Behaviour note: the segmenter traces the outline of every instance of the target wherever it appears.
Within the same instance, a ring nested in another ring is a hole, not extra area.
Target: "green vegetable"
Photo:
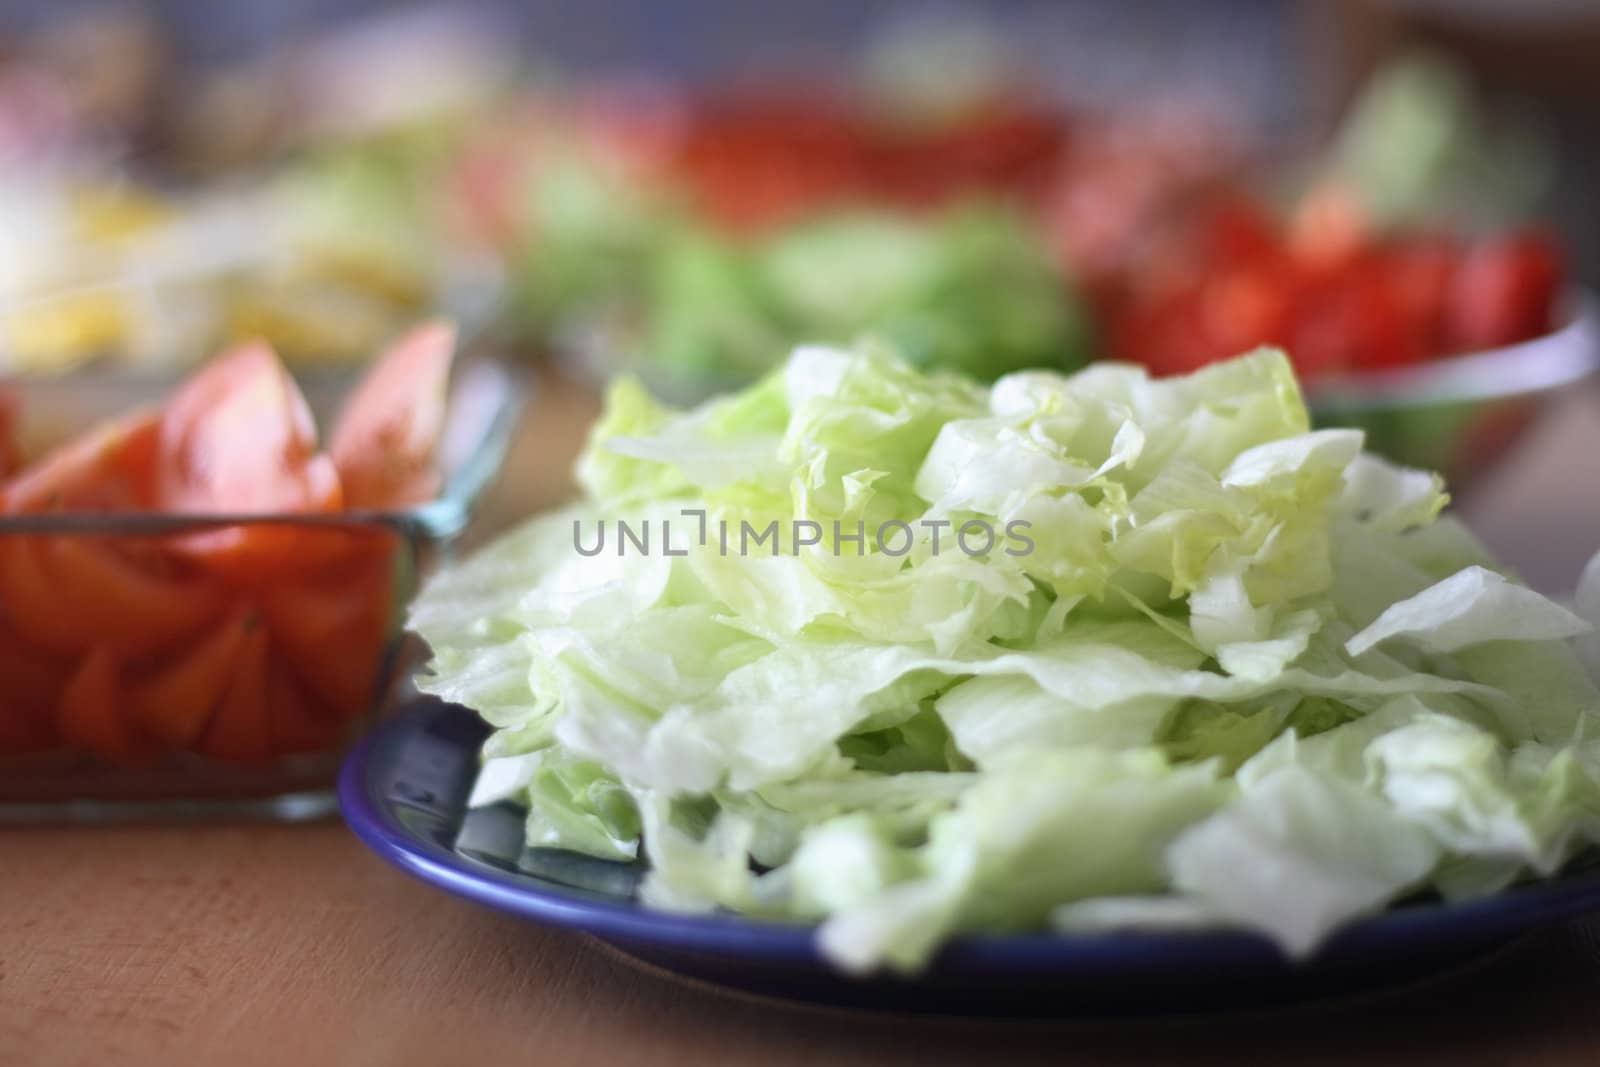
[[[883,336],[918,367],[958,369],[987,380],[1026,367],[1074,368],[1086,362],[1091,350],[1090,316],[1057,269],[1041,237],[1016,211],[997,204],[968,203],[921,218],[869,210],[825,215],[751,238],[732,238],[664,191],[648,192],[597,167],[578,151],[551,150],[527,188],[525,250],[515,273],[516,309],[525,326],[563,345],[574,344],[598,362],[617,358],[667,395],[695,397],[759,378],[796,342],[848,343],[868,331]]]
[[[648,905],[818,921],[821,949],[842,968],[915,970],[958,931],[1232,924],[1259,930],[1294,955],[1310,952],[1337,926],[1416,891],[1485,894],[1525,874],[1548,875],[1600,834],[1600,698],[1567,640],[1586,628],[1579,617],[1505,578],[1444,507],[1440,479],[1367,455],[1356,431],[1312,430],[1287,360],[1268,349],[1179,378],[1152,382],[1136,367],[1099,364],[1072,376],[1031,370],[982,387],[963,377],[919,372],[870,340],[851,350],[806,346],[754,388],[679,413],[621,381],[578,466],[584,497],[437,577],[416,603],[411,622],[435,652],[425,689],[477,709],[493,726],[478,800],[516,799],[528,806],[530,840],[611,858],[643,853]],[[1596,614],[1597,565],[1579,596],[1578,611]]]
[[[1548,187],[1554,165],[1548,135],[1525,116],[1486,118],[1465,72],[1443,56],[1416,50],[1382,67],[1352,106],[1329,153],[1326,171],[1355,190],[1374,221],[1381,225],[1503,226],[1525,220]]]
[[[603,312],[637,298],[645,287],[653,255],[675,224],[671,205],[605,169],[583,152],[556,140],[539,156],[517,212],[522,229],[520,251],[513,254],[513,310],[523,327],[546,337],[563,329],[578,317]]]
[[[459,139],[445,127],[427,124],[390,133],[316,148],[284,167],[272,184],[291,243],[299,250],[368,262],[390,273],[403,273],[431,281],[438,272],[443,233],[433,196]]]
[[[997,206],[967,205],[924,222],[880,213],[826,218],[780,234],[758,252],[756,266],[770,292],[774,313],[791,341],[846,341],[869,329],[888,339],[907,360],[921,367],[956,369],[987,380],[1024,367],[1074,368],[1086,361],[1089,350],[1088,313],[1076,303],[1033,230],[1012,212]]]

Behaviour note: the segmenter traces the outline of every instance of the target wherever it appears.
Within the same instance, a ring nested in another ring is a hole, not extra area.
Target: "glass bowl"
[[[331,812],[335,773],[343,753],[386,707],[412,657],[402,629],[404,609],[421,581],[467,526],[477,500],[499,470],[526,392],[521,375],[493,357],[464,356],[453,377],[441,453],[443,489],[428,503],[393,511],[348,511],[332,515],[99,513],[0,515],[0,821],[208,815],[308,818]],[[115,412],[136,409],[165,395],[169,385],[143,376],[89,374],[14,383],[25,413],[24,440],[47,445]],[[314,412],[330,412],[358,378],[347,373],[316,375],[301,382]],[[240,545],[238,566],[198,565],[187,552],[200,538]]]
[[[1534,340],[1399,369],[1307,383],[1308,403],[1317,424],[1363,429],[1368,447],[1402,464],[1442,471],[1453,491],[1467,490],[1509,452],[1513,444],[1533,425],[1545,406],[1565,390],[1585,382],[1600,369],[1600,302],[1588,290],[1573,289],[1564,297],[1560,328]]]

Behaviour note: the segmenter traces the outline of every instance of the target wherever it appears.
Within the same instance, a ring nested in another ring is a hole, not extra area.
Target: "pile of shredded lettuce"
[[[683,413],[662,408],[632,381],[617,382],[580,464],[581,502],[532,522],[430,583],[410,618],[435,655],[423,689],[476,710],[494,727],[473,802],[525,804],[528,844],[649,864],[642,896],[650,906],[817,922],[820,948],[842,969],[914,971],[957,932],[1235,926],[1261,931],[1293,956],[1308,954],[1341,924],[1420,891],[1456,898],[1491,893],[1526,875],[1550,875],[1600,834],[1600,699],[1573,646],[1589,624],[1505,575],[1464,528],[1447,516],[1439,478],[1364,454],[1358,431],[1312,429],[1284,355],[1265,349],[1182,378],[1152,381],[1136,367],[1100,363],[1076,374],[1017,372],[986,388],[959,377],[920,373],[870,341],[851,351],[803,347],[760,385]],[[1600,610],[1600,567],[1591,566],[1579,609]]]

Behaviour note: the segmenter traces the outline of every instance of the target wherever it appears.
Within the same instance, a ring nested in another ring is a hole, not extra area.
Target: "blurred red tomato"
[[[1561,256],[1549,236],[1539,231],[1524,231],[1478,241],[1470,250],[1455,277],[1449,293],[1447,320],[1447,342],[1452,350],[1467,351],[1496,347],[1529,339],[1548,331],[1552,324],[1552,308],[1558,293],[1562,271]]]
[[[1449,350],[1444,327],[1451,288],[1459,268],[1462,255],[1460,241],[1446,234],[1417,234],[1398,237],[1383,247],[1379,267],[1402,315],[1413,324],[1419,343],[1427,354],[1437,354]]]
[[[1140,361],[1159,373],[1181,373],[1265,343],[1284,346],[1305,377],[1401,367],[1456,352],[1493,347],[1533,338],[1548,330],[1561,276],[1560,257],[1547,237],[1532,231],[1483,240],[1467,247],[1449,235],[1423,232],[1380,236],[1367,232],[1353,206],[1333,190],[1324,190],[1286,226],[1255,201],[1236,192],[1214,192],[1176,225],[1163,230],[1116,284],[1095,290],[1102,313],[1110,319],[1111,349],[1117,358]]]

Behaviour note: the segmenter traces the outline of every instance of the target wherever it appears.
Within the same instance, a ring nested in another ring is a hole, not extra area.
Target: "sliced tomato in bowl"
[[[275,666],[287,675],[318,716],[332,719],[340,727],[367,712],[375,701],[394,631],[396,597],[405,572],[401,554],[410,551],[403,537],[392,530],[375,527],[357,531],[339,531],[349,539],[344,555],[315,570],[295,574],[258,590],[256,600],[273,641]]]
[[[214,582],[192,576],[166,575],[127,559],[109,540],[74,534],[50,536],[16,535],[0,537],[0,600],[15,630],[40,647],[60,653],[79,654],[101,644],[126,657],[135,658],[149,655],[192,634],[220,615],[225,597]]]
[[[310,408],[295,382],[269,346],[256,342],[239,347],[209,365],[178,391],[162,415],[159,436],[157,502],[163,510],[183,514],[254,513],[278,515],[325,514],[339,510],[343,499],[338,473],[329,457],[317,451],[316,431]],[[222,573],[261,576],[291,561],[303,531],[292,524],[262,522],[196,532],[175,540],[174,547]]]
[[[14,515],[77,516],[59,530],[0,533],[0,754],[65,748],[125,766],[147,766],[163,753],[190,752],[230,762],[259,763],[284,754],[330,751],[372,707],[390,641],[400,537],[382,523],[339,518],[346,507],[389,511],[436,496],[456,331],[438,321],[417,328],[390,348],[358,387],[339,416],[330,452],[321,451],[310,407],[293,378],[265,343],[240,345],[194,374],[162,409],[142,411],[103,423],[0,483],[0,509]],[[247,521],[147,531],[123,527],[120,517],[137,512],[185,517],[258,516]],[[0,391],[0,443],[8,439],[6,394]]]
[[[245,635],[234,669],[213,716],[201,740],[200,751],[213,759],[241,763],[261,763],[273,756],[268,697],[268,636],[265,628],[255,627]]]
[[[262,591],[260,605],[273,639],[287,666],[304,689],[335,716],[346,720],[366,712],[374,698],[389,636],[394,581],[389,554],[367,558],[344,568],[342,573],[318,575],[300,581],[286,582]]]
[[[141,734],[125,717],[121,706],[123,663],[109,648],[97,647],[84,657],[67,683],[60,699],[58,727],[61,740],[73,749],[89,753],[117,766],[132,767],[145,766],[160,754],[159,746]]]
[[[202,640],[171,655],[129,685],[125,696],[129,714],[143,731],[178,749],[190,748],[203,736],[236,670],[241,651],[250,635],[260,629],[259,619],[248,609],[238,610]]]
[[[0,717],[0,753],[33,752],[53,747],[57,739],[57,713],[62,692],[72,672],[70,662],[28,642],[4,620],[0,620]]]
[[[273,751],[280,755],[325,752],[334,747],[345,732],[347,725],[307,692],[275,646],[272,650],[267,685],[267,700],[269,729]]]
[[[156,468],[161,412],[144,410],[114,418],[49,453],[14,477],[0,492],[0,502],[9,513],[141,511],[153,506],[156,495]]]
[[[343,488],[345,507],[359,509],[387,509],[427,502],[439,492],[441,477],[437,454],[445,426],[448,383],[456,345],[456,330],[446,322],[430,322],[408,333],[387,350],[350,397],[336,420],[328,448]]]

